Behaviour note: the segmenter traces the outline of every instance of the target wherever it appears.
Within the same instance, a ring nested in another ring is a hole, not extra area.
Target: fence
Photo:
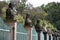
[[[5,23],[4,23],[2,19],[0,17],[0,40],[10,40],[10,27]],[[16,38],[16,40],[27,40],[28,36],[27,35],[27,31],[24,27],[23,24],[19,23],[18,22],[17,29],[16,35],[17,33]],[[32,33],[32,40],[38,40],[38,38],[37,34],[35,30],[35,28],[33,28]],[[42,31],[41,34],[41,40],[44,40],[44,36]],[[47,40],[49,40],[48,33],[47,35]],[[51,38],[51,40],[52,40],[52,39]]]
[[[20,23],[18,23],[17,30],[17,40],[27,40],[28,37],[27,32],[23,25]],[[33,40],[37,40],[37,34],[35,30],[36,29],[33,29],[32,34],[32,38]]]
[[[8,26],[8,25],[5,24],[1,18],[0,19],[0,40],[10,40],[10,30]]]
[[[0,18],[0,40],[10,40],[10,28],[7,24],[3,22],[2,18]],[[26,30],[21,23],[18,23],[17,28],[17,33],[16,31],[17,36],[16,34],[16,40],[27,40],[27,31]],[[36,40],[37,40],[37,34],[34,28],[33,30],[33,31],[32,35],[33,33],[32,37],[34,38],[31,39]]]

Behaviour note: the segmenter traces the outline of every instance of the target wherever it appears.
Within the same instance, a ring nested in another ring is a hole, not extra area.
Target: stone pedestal
[[[53,35],[53,40],[57,40],[56,34],[55,36],[53,33],[52,37]]]
[[[25,27],[27,31],[27,40],[32,40],[32,27]]]
[[[38,33],[38,40],[40,40],[40,33]]]
[[[53,40],[55,40],[55,36],[53,36]]]
[[[51,35],[49,35],[49,40],[51,40]]]
[[[16,32],[17,22],[14,20],[9,20],[11,21],[7,20],[4,20],[6,24],[7,23],[10,27],[10,40],[16,40]]]
[[[56,35],[56,40],[57,40],[57,36]]]
[[[43,32],[44,36],[44,40],[47,40],[47,32]]]

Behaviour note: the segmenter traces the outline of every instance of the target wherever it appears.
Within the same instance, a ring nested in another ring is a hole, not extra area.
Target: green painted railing
[[[27,36],[28,38],[27,33],[27,32],[23,25],[20,23],[18,23],[17,30],[17,40],[27,40]],[[33,29],[32,34],[32,38],[33,40],[37,40],[37,34],[35,30],[36,29]]]
[[[0,19],[0,40],[10,40],[10,30],[9,26],[4,23],[1,17]]]
[[[2,18],[0,18],[0,40],[10,40],[10,29],[8,25],[4,23]],[[16,35],[17,33],[16,38],[16,40],[27,40],[28,35],[27,37],[27,31],[24,27],[23,24],[19,23],[18,22],[17,29]],[[37,34],[35,30],[35,28],[33,28],[32,33],[32,40],[38,40],[38,38]],[[41,40],[44,40],[44,36],[42,31],[41,33],[40,37],[41,35]],[[48,33],[47,35],[47,40],[49,40]],[[52,40],[52,39],[51,38],[51,40]]]

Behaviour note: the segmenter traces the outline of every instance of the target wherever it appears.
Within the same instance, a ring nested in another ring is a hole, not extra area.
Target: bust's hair
[[[11,3],[9,3],[8,7],[12,9],[13,8],[13,4]]]
[[[38,18],[37,23],[40,23],[40,20]]]
[[[26,18],[29,18],[30,15],[28,14],[26,14]]]

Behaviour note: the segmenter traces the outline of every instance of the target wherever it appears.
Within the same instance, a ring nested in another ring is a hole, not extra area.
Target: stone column
[[[57,40],[60,40],[60,37],[58,35]]]
[[[28,29],[29,33],[28,31],[29,36],[29,40],[32,40],[32,30],[31,27],[29,31]]]
[[[56,40],[56,37],[53,33],[52,37],[53,35],[53,40]]]
[[[47,40],[47,32],[43,32],[44,36],[44,40]]]
[[[15,27],[14,25],[15,29],[14,31],[16,32],[14,32],[15,36],[14,35],[14,40],[16,40],[16,36],[17,28],[17,22],[15,22]]]
[[[38,33],[38,40],[40,40],[40,33]]]
[[[52,35],[53,39],[54,40],[54,35]]]
[[[6,19],[5,23],[7,23],[10,27],[10,40],[16,40],[16,32],[17,22],[15,21],[7,21]]]
[[[12,40],[16,40],[16,32],[17,22],[12,23],[10,23],[14,25],[11,25],[9,24],[12,30],[11,29],[10,38]]]
[[[27,31],[27,40],[32,40],[32,28],[30,27],[25,27]]]
[[[49,40],[51,40],[51,33],[49,36]]]
[[[56,40],[57,40],[57,34],[56,36]]]

